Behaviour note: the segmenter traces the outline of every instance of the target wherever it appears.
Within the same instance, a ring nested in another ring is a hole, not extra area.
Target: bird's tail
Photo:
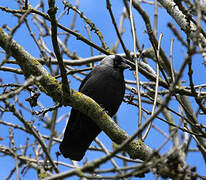
[[[70,116],[70,118],[67,124],[63,140],[60,145],[60,151],[66,159],[67,158],[71,158],[69,159],[80,161],[83,157],[86,151],[92,142],[95,138],[101,131],[99,127],[89,118],[78,111],[73,109],[72,110]]]

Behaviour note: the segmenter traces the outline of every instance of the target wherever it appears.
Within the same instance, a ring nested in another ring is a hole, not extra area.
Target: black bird
[[[109,55],[102,60],[86,77],[82,82],[79,88],[79,91],[95,100],[100,106],[102,106],[111,117],[115,115],[123,99],[125,91],[125,83],[123,73],[124,69],[131,67],[127,65],[125,59],[118,55]],[[92,142],[101,131],[101,129],[96,125],[94,121],[87,116],[72,108],[69,120],[65,131],[63,140],[60,145],[60,151],[65,158],[71,158],[69,159],[80,161],[83,157],[86,151]]]

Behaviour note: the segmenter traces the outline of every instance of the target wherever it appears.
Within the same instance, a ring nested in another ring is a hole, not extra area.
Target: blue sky
[[[96,26],[101,31],[108,46],[114,45],[117,38],[108,10],[106,8],[106,1],[80,0],[80,4],[79,8]],[[117,114],[120,127],[125,130],[128,134],[132,135],[137,129],[138,109],[123,102]],[[175,23],[171,17],[167,15],[166,10],[162,8],[159,8],[158,21],[158,35],[163,32],[162,47],[169,58],[170,45],[170,41],[174,36],[170,29],[167,27],[167,23],[170,22]],[[38,49],[29,34],[24,25],[14,34],[14,39],[36,58],[40,56]],[[151,46],[147,33],[145,33],[146,29],[145,25],[140,15],[135,11],[133,11],[138,39],[141,46],[144,45],[145,50]],[[82,57],[88,57],[91,55],[89,46],[85,45],[75,37],[71,36],[68,42],[68,46],[71,51],[75,52]],[[195,85],[201,84],[205,82],[204,74],[205,68],[203,64],[203,60],[200,55],[196,55],[193,60],[194,78]],[[174,69],[178,71],[186,55],[186,49],[175,39],[174,46],[173,61]],[[205,175],[205,166],[202,158],[198,152],[188,155],[188,161],[191,166],[198,166],[198,171],[201,175]],[[165,138],[154,130],[152,130],[145,142],[149,147],[156,149],[161,145]],[[2,177],[7,177],[9,173],[8,169],[14,166],[14,160],[4,156],[0,162],[0,173]],[[16,24],[18,19],[4,12],[0,11],[0,28],[4,24],[8,24],[12,29]],[[125,20],[124,27],[127,32],[123,35],[123,39],[127,48],[132,52],[132,38],[129,27],[129,21]],[[119,1],[111,0],[112,7],[116,19],[118,23],[123,7],[123,3]],[[88,36],[84,27],[84,22],[78,16],[75,28],[76,30],[87,38]],[[41,94],[39,101],[46,107],[50,107],[53,103],[51,98]],[[62,18],[60,22],[66,26],[70,25],[74,13],[70,10],[70,13]],[[8,83],[14,79],[13,74],[0,71],[0,76]],[[153,6],[149,5],[143,5],[144,10],[150,15],[151,24],[153,20],[154,15]],[[154,124],[166,132],[168,132],[168,125],[155,118]],[[112,144],[108,137],[103,132],[97,137],[101,140],[111,148]],[[5,6],[10,8],[17,9],[16,3],[9,1],[0,2],[0,6]],[[40,131],[44,129],[41,124],[41,122],[35,117],[32,116],[25,112],[25,118],[29,120],[34,119],[39,123]],[[88,151],[86,155],[91,159],[96,159],[104,154],[101,154]],[[70,76],[68,77],[71,81],[71,87],[77,90],[80,83]],[[0,125],[0,136],[8,137],[8,129]],[[16,134],[22,134],[22,137],[16,137],[16,141],[20,143],[26,141],[23,133],[17,130]],[[65,107],[60,109],[58,115],[69,113],[70,107]],[[125,79],[135,80],[134,79],[130,71],[125,71]],[[169,142],[161,151],[161,153],[165,153],[173,145]],[[179,112],[178,107],[174,100],[168,105],[172,108]],[[92,31],[92,40],[97,44],[101,45],[96,35]],[[65,120],[57,125],[57,129],[61,132],[65,124]],[[4,120],[15,122],[17,121],[11,117],[11,113],[7,115]],[[189,83],[186,70],[182,79],[186,81],[185,86]],[[27,179],[33,177],[34,171],[32,170],[24,177]],[[54,157],[57,150],[58,145],[55,145],[51,152]],[[30,95],[25,91],[21,96],[22,100]],[[58,14],[62,11],[63,7],[60,2],[57,5],[59,9]],[[149,179],[153,178],[153,175],[149,172],[144,179]],[[47,36],[47,44],[50,49],[52,47],[50,39]],[[35,26],[31,25],[33,32],[38,33]],[[201,123],[204,123],[204,116],[203,116],[198,119]],[[120,45],[117,53],[124,53]],[[195,109],[196,105],[194,99],[190,99]],[[23,76],[18,77],[21,83],[24,79]],[[100,53],[96,50],[94,50],[94,55],[98,55]],[[175,122],[179,122],[179,118],[175,116]],[[60,156],[61,161],[70,162],[61,157]],[[3,141],[2,144],[8,145],[8,141]],[[141,81],[146,79],[140,75]],[[28,107],[30,106],[27,102],[23,101]],[[196,147],[196,143],[193,141],[193,147]],[[47,131],[41,133],[49,135]],[[184,32],[180,34],[185,38]],[[1,53],[0,58],[4,57]],[[75,4],[72,0],[70,3]],[[35,0],[35,4],[39,2]],[[31,19],[31,15],[27,18]],[[152,60],[148,60],[149,64]],[[85,159],[79,164],[81,165]],[[66,168],[62,168],[62,170],[66,170]],[[48,8],[46,5],[46,12]],[[16,178],[14,175],[12,179]]]

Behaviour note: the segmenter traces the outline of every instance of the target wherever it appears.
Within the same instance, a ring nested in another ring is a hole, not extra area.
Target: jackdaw
[[[131,67],[126,64],[125,59],[118,55],[109,55],[104,58],[86,77],[82,82],[79,88],[79,91],[95,100],[102,108],[104,108],[110,117],[114,116],[118,109],[123,99],[125,91],[125,83],[123,73],[124,69]],[[95,138],[102,130],[96,125],[94,121],[87,116],[77,110],[72,108],[68,122],[64,134],[63,140],[60,145],[60,151],[65,158],[71,158],[69,159],[80,161],[84,156],[86,151],[92,142]]]

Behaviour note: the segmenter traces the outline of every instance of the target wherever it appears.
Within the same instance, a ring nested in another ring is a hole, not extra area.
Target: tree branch
[[[21,47],[18,43],[11,39],[11,41],[8,36],[0,27],[0,45],[6,52],[11,54],[15,58],[27,78],[31,75],[36,76],[41,76],[40,80],[37,84],[41,90],[49,96],[53,98],[53,100],[57,102],[61,102],[61,98],[63,94],[60,82],[58,81],[47,72],[39,62]],[[118,126],[104,110],[92,99],[85,95],[70,88],[70,99],[64,102],[65,106],[69,105],[83,113],[88,115],[115,143],[120,144],[127,140],[130,136]],[[125,147],[126,152],[127,151],[131,158],[138,158],[144,160],[148,158],[152,154],[152,150],[141,141],[139,140],[134,140]]]

